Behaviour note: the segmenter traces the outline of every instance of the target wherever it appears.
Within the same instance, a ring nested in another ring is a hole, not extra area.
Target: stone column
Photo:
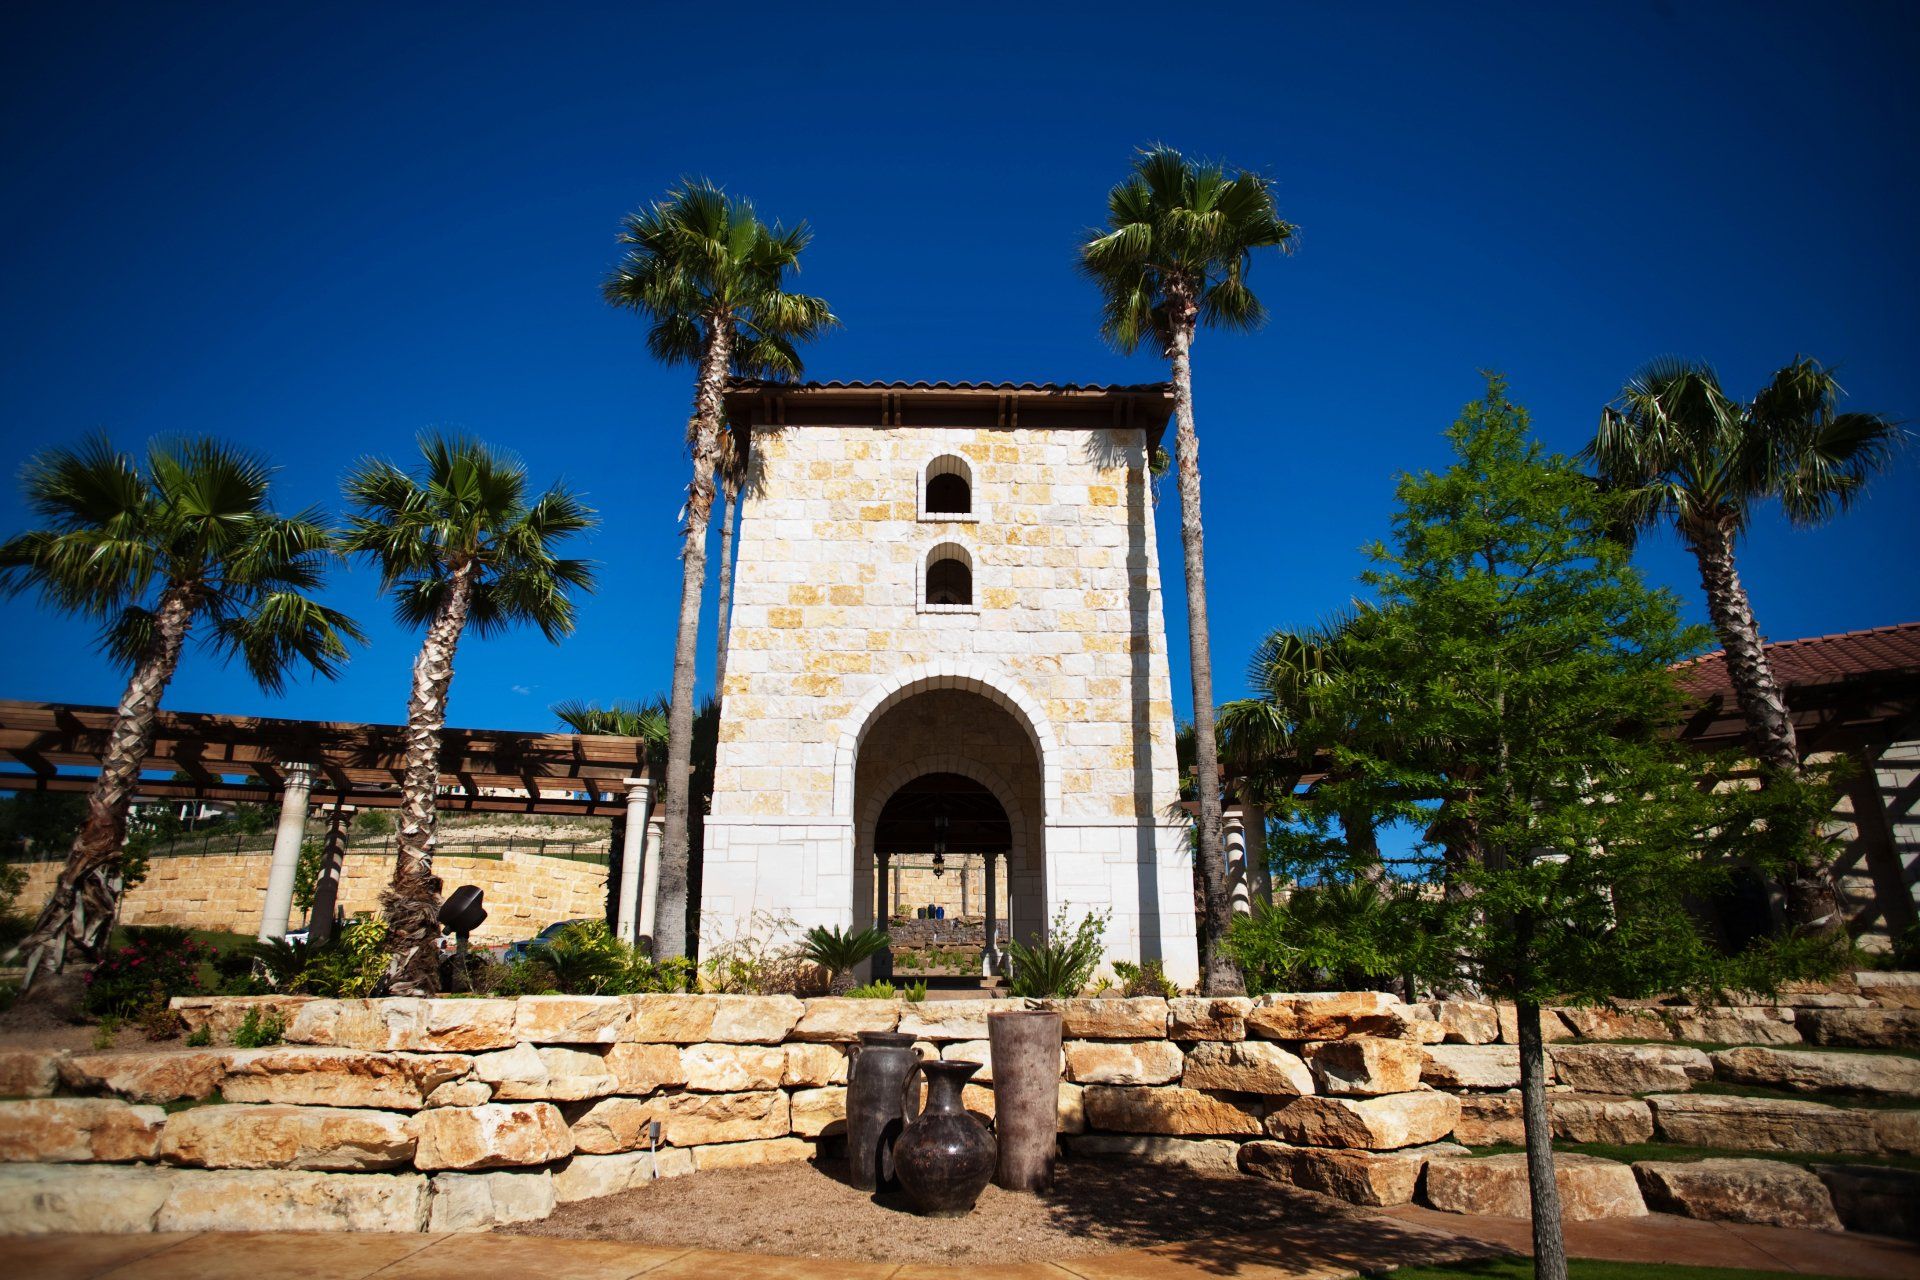
[[[1265,806],[1250,800],[1243,790],[1242,800],[1245,854],[1253,893],[1256,899],[1270,907],[1273,903],[1273,890],[1265,843]]]
[[[873,927],[885,931],[888,927],[890,920],[888,884],[889,880],[890,854],[884,852],[875,852],[875,915]],[[884,949],[873,957],[871,970],[873,979],[878,980],[890,977],[892,973],[892,957],[890,949]]]
[[[279,822],[276,832],[261,923],[258,938],[268,940],[283,937],[287,930],[312,784],[312,766],[305,763],[282,763],[284,782]]]
[[[1228,881],[1232,904],[1234,914],[1250,914],[1252,909],[1244,807],[1236,806],[1223,814]]]
[[[645,839],[643,856],[640,860],[641,874],[638,936],[651,940],[654,936],[657,923],[659,857],[664,838],[664,814],[655,814],[644,822]],[[629,850],[632,839],[630,825]]]
[[[998,906],[996,864],[1000,855],[994,852],[984,854],[985,862],[985,935],[983,951],[983,976],[992,977],[999,972],[999,955],[997,946]]]
[[[616,919],[616,938],[629,943],[636,943],[638,936],[647,931],[641,927],[639,900],[653,782],[645,777],[624,779],[627,790],[626,816]],[[650,885],[653,878],[650,867],[647,879]]]
[[[353,806],[335,805],[330,808],[322,861],[315,885],[309,919],[309,940],[316,946],[325,943],[333,937],[339,885],[347,843],[347,832],[356,811]]]

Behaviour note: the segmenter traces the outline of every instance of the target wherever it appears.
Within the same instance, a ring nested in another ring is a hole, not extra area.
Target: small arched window
[[[947,543],[935,547],[928,554],[926,566],[924,604],[937,608],[970,608],[974,603],[971,557],[965,548],[957,544]]]
[[[970,468],[965,460],[955,455],[943,455],[929,463],[924,476],[922,510],[924,518],[932,519],[963,518],[973,515]]]

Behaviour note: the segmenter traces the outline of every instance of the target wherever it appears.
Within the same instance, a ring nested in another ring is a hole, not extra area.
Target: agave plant
[[[827,970],[830,976],[829,994],[846,995],[855,988],[853,968],[887,947],[890,941],[888,933],[872,927],[855,932],[838,927],[816,926],[803,935],[800,952],[804,959]]]

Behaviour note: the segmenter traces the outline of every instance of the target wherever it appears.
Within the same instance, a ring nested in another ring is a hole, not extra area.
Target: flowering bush
[[[213,959],[214,949],[195,941],[186,929],[170,926],[128,927],[126,944],[110,951],[88,976],[84,1004],[87,1011],[97,1016],[136,1017],[157,1006],[164,1006],[171,996],[199,993],[202,989],[198,972],[202,963]]]

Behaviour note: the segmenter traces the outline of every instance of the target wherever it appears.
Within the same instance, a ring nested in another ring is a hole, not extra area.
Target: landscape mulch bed
[[[1334,1249],[1394,1231],[1383,1220],[1326,1197],[1253,1178],[1205,1175],[1173,1167],[1102,1161],[1061,1162],[1053,1191],[1030,1196],[988,1186],[971,1214],[958,1220],[920,1217],[901,1193],[868,1193],[848,1186],[843,1160],[750,1167],[662,1179],[613,1196],[561,1205],[547,1220],[504,1229],[516,1233],[808,1257],[874,1261],[985,1264],[1044,1260],[1284,1228],[1310,1227]]]

